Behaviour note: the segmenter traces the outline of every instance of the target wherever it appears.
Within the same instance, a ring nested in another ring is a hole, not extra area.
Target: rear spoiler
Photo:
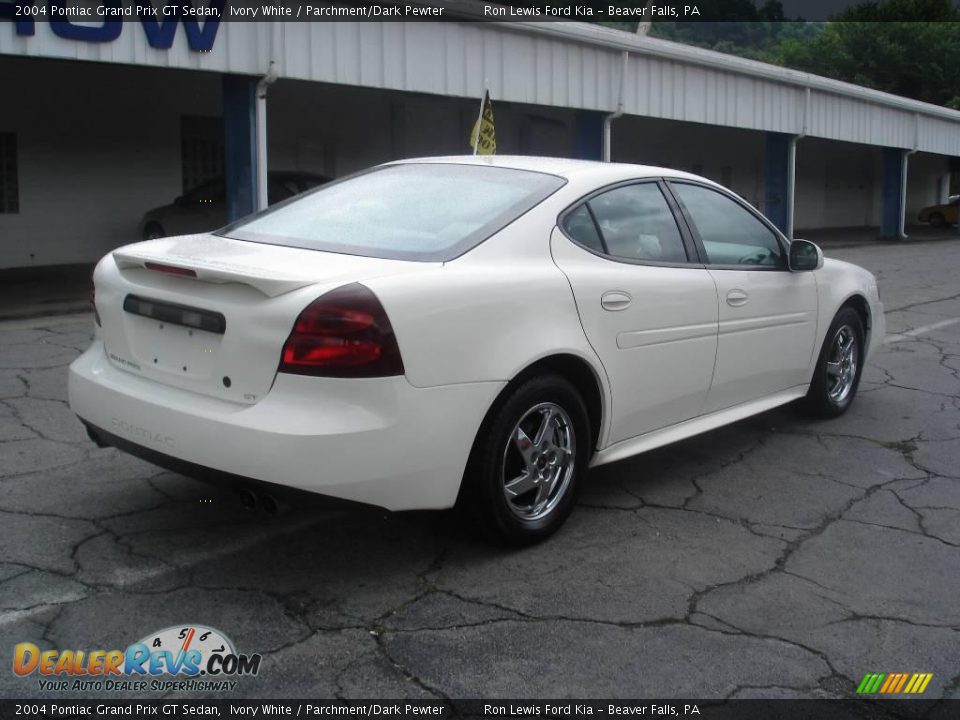
[[[311,278],[286,274],[251,266],[237,265],[210,260],[199,260],[195,257],[185,257],[167,253],[157,254],[129,249],[113,251],[112,255],[119,269],[139,269],[169,273],[203,282],[219,284],[236,283],[252,287],[269,297],[275,297],[312,284],[316,281]]]

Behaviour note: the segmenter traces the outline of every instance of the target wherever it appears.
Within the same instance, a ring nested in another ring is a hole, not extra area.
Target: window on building
[[[19,213],[18,169],[16,138],[15,133],[6,133],[0,132],[0,213]]]
[[[184,194],[206,182],[224,176],[224,140],[223,119],[214,117],[184,116],[181,119],[181,141],[182,187]]]

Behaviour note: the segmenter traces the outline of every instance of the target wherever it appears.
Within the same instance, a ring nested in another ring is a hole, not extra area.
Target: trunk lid
[[[342,285],[388,275],[424,270],[425,263],[349,255],[255,243],[205,234],[153,240],[119,248],[100,262],[95,273],[96,301],[102,324],[101,333],[111,364],[127,371],[176,388],[249,405],[261,400],[273,384],[284,343],[299,313],[320,295]]]

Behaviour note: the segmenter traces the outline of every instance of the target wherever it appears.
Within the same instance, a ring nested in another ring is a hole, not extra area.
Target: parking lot
[[[827,255],[858,262],[878,274],[888,325],[888,342],[866,370],[851,412],[833,421],[810,421],[788,407],[592,472],[568,526],[550,541],[524,551],[503,551],[474,541],[447,515],[288,509],[274,516],[244,511],[233,496],[90,442],[65,403],[67,365],[90,342],[90,315],[0,323],[0,652],[6,664],[19,641],[65,649],[117,649],[170,625],[197,623],[221,629],[241,652],[263,654],[259,676],[243,678],[229,697],[849,697],[866,672],[933,672],[925,697],[960,696],[960,241],[941,241],[828,250]],[[0,671],[0,697],[41,697],[36,676],[22,678]]]

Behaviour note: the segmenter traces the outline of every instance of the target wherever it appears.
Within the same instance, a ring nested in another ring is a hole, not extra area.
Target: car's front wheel
[[[844,413],[852,403],[857,391],[865,355],[864,346],[864,327],[860,316],[853,308],[845,307],[837,313],[826,335],[805,401],[806,410],[819,417],[835,417]]]
[[[486,419],[474,445],[465,475],[460,504],[484,535],[498,542],[516,545],[530,544],[545,539],[562,525],[573,508],[578,483],[587,470],[591,445],[591,435],[587,412],[582,398],[574,386],[561,376],[550,374],[529,379],[516,386]]]
[[[936,228],[940,228],[946,226],[946,220],[944,215],[940,213],[936,212],[929,215],[929,221],[931,226]]]

